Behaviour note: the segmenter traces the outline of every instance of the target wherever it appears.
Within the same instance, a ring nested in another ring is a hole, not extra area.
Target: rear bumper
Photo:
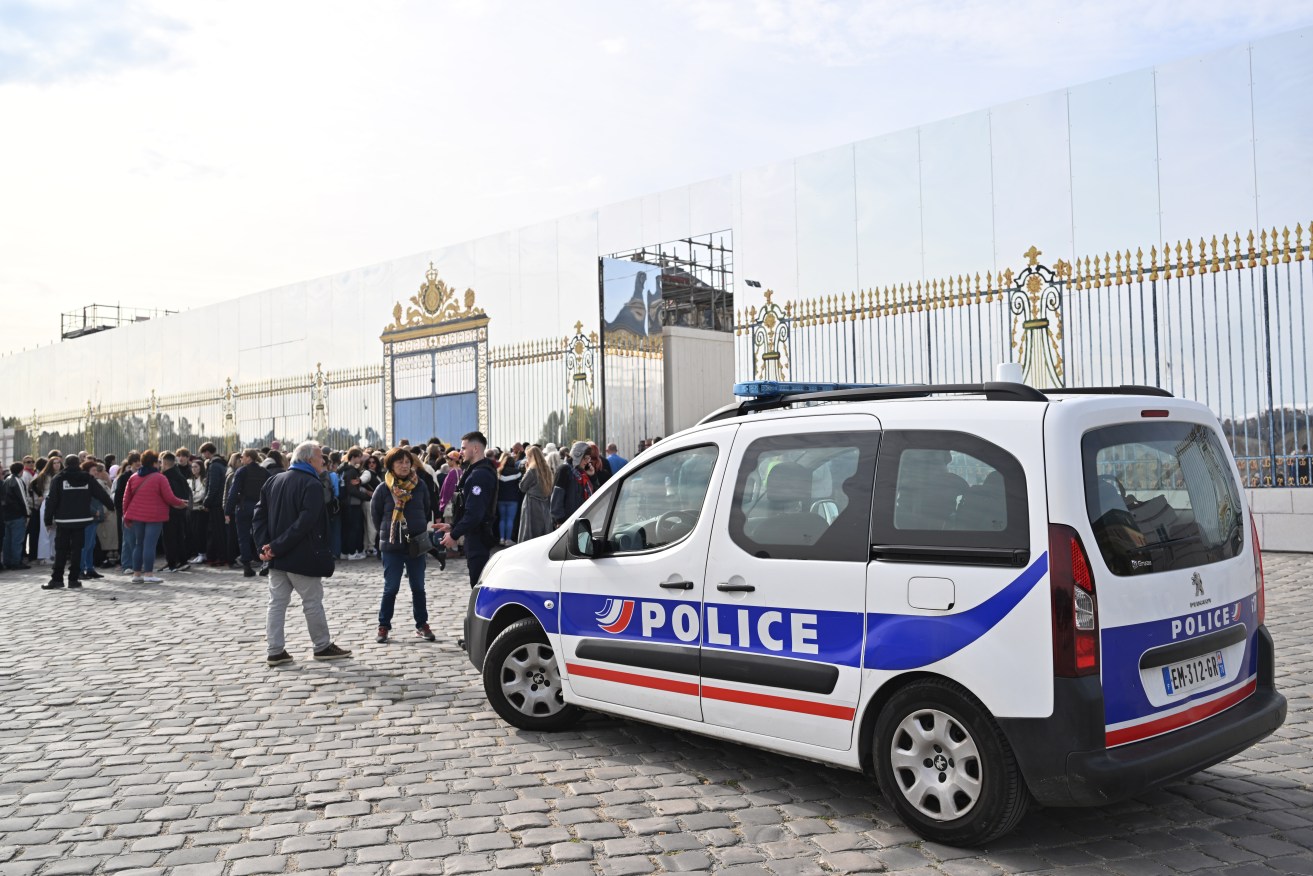
[[[1055,680],[1055,705],[1053,717],[1045,719],[1003,719],[998,722],[1008,739],[1034,799],[1045,806],[1104,805],[1208,768],[1244,750],[1271,734],[1285,721],[1286,699],[1274,689],[1274,645],[1265,627],[1258,628],[1258,675],[1256,691],[1243,701],[1207,719],[1163,735],[1110,749],[1104,746],[1103,700],[1098,678]]]

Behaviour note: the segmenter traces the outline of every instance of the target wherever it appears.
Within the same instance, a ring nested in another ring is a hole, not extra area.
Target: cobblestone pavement
[[[795,874],[830,872],[1142,874],[1199,873],[1313,873],[1313,599],[1313,556],[1267,555],[1268,622],[1277,643],[1281,686],[1291,702],[1287,723],[1274,737],[1209,772],[1103,810],[1034,810],[1017,831],[985,851],[969,852],[920,841],[900,824],[868,778],[693,735],[597,716],[560,735],[518,732],[495,719],[482,694],[478,676],[454,644],[468,595],[463,563],[429,579],[437,644],[407,638],[409,597],[399,597],[395,642],[378,646],[372,636],[381,573],[372,561],[347,563],[328,584],[326,600],[337,643],[355,650],[354,660],[316,664],[296,604],[287,620],[293,664],[273,670],[263,666],[264,579],[245,580],[233,572],[196,571],[171,575],[165,585],[132,585],[116,578],[92,582],[85,591],[40,592],[40,571],[0,574],[0,875],[144,872],[241,876],[289,871],[350,874],[500,873],[631,874],[665,871]]]

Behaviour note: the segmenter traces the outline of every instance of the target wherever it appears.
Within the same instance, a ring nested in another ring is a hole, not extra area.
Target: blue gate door
[[[408,438],[412,445],[418,445],[434,435],[449,444],[459,445],[461,436],[478,428],[477,392],[461,393],[395,401],[394,406],[394,426],[397,439]]]

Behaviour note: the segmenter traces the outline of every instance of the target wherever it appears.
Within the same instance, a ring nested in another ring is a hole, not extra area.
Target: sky
[[[1097,0],[951,0],[843,2],[836,0],[704,0],[537,2],[242,2],[183,4],[149,0],[0,0],[0,355],[59,341],[60,314],[94,303],[181,311],[462,241],[1222,47],[1313,23],[1313,0]]]

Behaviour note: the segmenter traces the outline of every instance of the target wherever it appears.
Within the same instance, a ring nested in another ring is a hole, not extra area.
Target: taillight
[[[1255,520],[1251,510],[1250,518],[1256,585],[1256,607],[1257,623],[1261,625],[1265,622],[1265,584],[1260,545]]]
[[[1077,677],[1097,674],[1099,669],[1097,600],[1093,575],[1079,535],[1071,527],[1051,523],[1049,530],[1049,573],[1051,585],[1053,621],[1054,674],[1061,677]]]

